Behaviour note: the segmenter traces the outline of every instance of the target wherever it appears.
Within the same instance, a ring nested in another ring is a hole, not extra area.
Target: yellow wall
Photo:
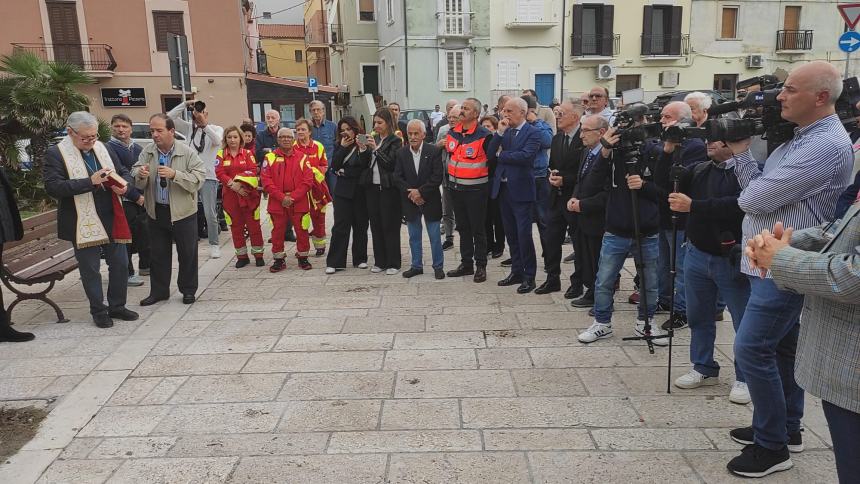
[[[306,79],[307,75],[306,62],[305,64],[306,54],[305,47],[303,39],[262,39],[261,44],[267,56],[268,69],[270,74],[278,77]],[[302,51],[302,62],[295,62],[295,53],[296,49]]]

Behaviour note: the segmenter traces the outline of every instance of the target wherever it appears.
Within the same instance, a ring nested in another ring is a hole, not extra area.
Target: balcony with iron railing
[[[437,32],[439,37],[466,38],[472,38],[474,35],[471,28],[471,21],[473,14],[472,12],[436,12],[437,24]]]
[[[344,41],[342,24],[329,24],[327,25],[314,25],[305,27],[305,41],[308,47],[326,47],[332,45],[342,44]]]
[[[690,53],[690,38],[689,34],[642,34],[641,39],[641,55],[645,58],[661,59],[686,56]]]
[[[571,56],[576,60],[583,60],[607,58],[611,58],[617,56],[620,50],[620,34],[590,34],[574,33],[571,37]]]
[[[117,65],[112,53],[112,47],[107,44],[66,44],[56,43],[52,44],[38,43],[12,43],[13,51],[26,51],[34,54],[43,60],[59,62],[74,65],[98,77],[99,74],[111,76]]]
[[[778,30],[776,33],[776,51],[795,51],[812,50],[813,40],[813,30]]]

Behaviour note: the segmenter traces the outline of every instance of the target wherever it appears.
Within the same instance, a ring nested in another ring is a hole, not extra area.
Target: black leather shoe
[[[236,262],[235,264],[235,268],[241,268],[246,266],[249,265],[250,261],[248,257],[239,257]]]
[[[475,272],[473,266],[468,266],[462,263],[454,270],[448,271],[447,276],[450,277],[460,277],[468,275],[473,275]]]
[[[526,294],[533,291],[536,286],[534,278],[530,278],[524,280],[517,289],[517,294]]]
[[[402,277],[407,278],[411,278],[415,276],[423,274],[423,269],[411,268],[402,273]]]
[[[580,308],[593,307],[594,303],[593,298],[585,297],[581,297],[572,301],[570,306]]]
[[[507,259],[502,261],[500,264],[503,267],[511,267],[512,265],[512,259],[510,258]]]
[[[124,307],[109,311],[109,317],[119,319],[123,321],[135,321],[139,319],[139,314]]]
[[[560,291],[560,281],[549,279],[534,290],[535,294],[547,294]]]
[[[454,244],[452,240],[445,240],[442,245],[443,252],[451,249],[454,247]]]
[[[473,281],[476,283],[481,283],[485,282],[487,278],[486,269],[486,268],[482,266],[478,266],[474,274]]]
[[[167,297],[156,297],[151,295],[147,297],[140,301],[139,305],[143,307],[152,305],[157,303],[168,299]]]
[[[497,282],[498,286],[510,286],[522,283],[523,281],[522,277],[518,275],[512,273],[500,281]]]
[[[503,254],[504,253],[504,249],[500,249],[502,250],[494,251],[491,253],[491,257],[494,259],[500,258]]]
[[[440,280],[444,279],[445,277],[445,273],[443,269],[441,268],[438,268],[434,269],[434,275],[435,279]]]
[[[265,265],[265,260],[261,257],[259,257],[255,259],[256,268],[257,267],[264,267]]]
[[[195,296],[192,294],[184,294],[182,300],[183,304],[193,304],[196,300]]]
[[[564,295],[564,299],[574,299],[582,296],[583,292],[583,288],[579,287],[577,288],[571,285],[566,291]]]
[[[24,342],[33,340],[35,337],[33,333],[25,332],[20,332],[13,329],[7,321],[0,321],[0,342]]]
[[[100,328],[109,328],[114,325],[113,321],[110,316],[106,313],[101,313],[93,315],[93,320],[96,326]]]

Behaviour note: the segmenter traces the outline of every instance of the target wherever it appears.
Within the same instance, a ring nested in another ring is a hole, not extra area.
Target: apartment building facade
[[[134,121],[145,122],[152,113],[166,111],[181,101],[181,92],[172,89],[167,51],[170,33],[187,35],[193,97],[208,103],[211,121],[218,124],[233,124],[247,115],[245,72],[256,65],[255,51],[246,44],[247,37],[257,35],[250,2],[246,0],[123,0],[120,16],[116,0],[19,0],[15,6],[14,21],[8,21],[0,31],[0,54],[8,54],[17,49],[28,50],[46,59],[69,62],[79,66],[96,78],[97,83],[81,88],[91,99],[90,111],[105,120],[119,112],[127,113]],[[123,99],[122,93],[132,93]]]
[[[305,26],[301,24],[296,25],[286,24],[258,24],[260,47],[266,55],[266,65],[268,74],[293,80],[306,81],[308,73],[308,68],[305,41]]]

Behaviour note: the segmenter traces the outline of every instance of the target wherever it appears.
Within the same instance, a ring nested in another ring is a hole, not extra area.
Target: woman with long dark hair
[[[352,236],[352,267],[367,269],[367,231],[369,222],[365,192],[365,188],[359,184],[359,178],[365,167],[362,162],[356,138],[362,131],[357,121],[352,116],[347,116],[338,121],[337,128],[339,136],[330,165],[331,172],[338,178],[333,185],[334,224],[331,230],[330,248],[327,257],[326,274],[332,274],[346,267],[347,251],[351,232]]]
[[[401,207],[400,194],[394,182],[394,171],[396,163],[396,154],[402,145],[402,140],[395,135],[396,124],[391,112],[386,108],[380,108],[373,116],[374,136],[365,138],[356,137],[362,162],[365,167],[360,180],[366,189],[367,204],[373,245],[374,265],[370,272],[377,273],[384,271],[388,275],[394,275],[400,272],[401,262],[400,234],[401,228]]]

